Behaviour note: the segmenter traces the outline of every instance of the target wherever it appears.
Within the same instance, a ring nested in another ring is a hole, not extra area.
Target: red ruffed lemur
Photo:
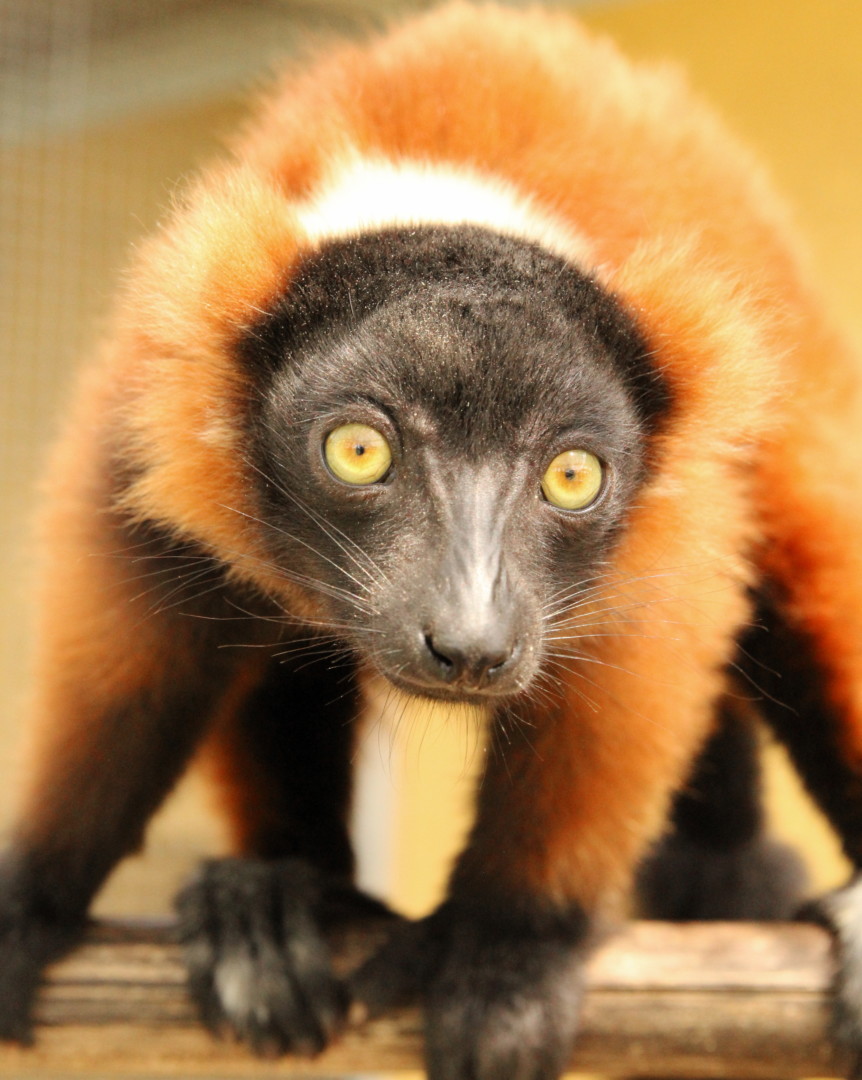
[[[859,358],[825,315],[779,204],[758,167],[671,72],[632,65],[565,15],[451,5],[362,46],[344,45],[280,84],[223,162],[198,178],[159,232],[138,251],[100,359],[85,377],[51,467],[42,530],[44,556],[32,768],[0,874],[0,1034],[26,1042],[41,968],[79,938],[91,899],[115,863],[140,845],[147,821],[204,742],[216,763],[237,854],[208,863],[177,903],[193,993],[207,1022],[269,1049],[315,1052],[339,1032],[351,998],[373,1010],[414,998],[425,1006],[428,1072],[434,1080],[553,1080],[566,1066],[577,1027],[582,963],[598,932],[636,891],[653,917],[782,917],[796,910],[801,878],[790,853],[763,835],[753,723],[758,713],[778,735],[857,866],[862,858],[862,411]],[[488,752],[472,829],[439,908],[416,923],[394,918],[382,949],[345,985],[330,970],[324,938],[335,920],[379,918],[386,909],[354,888],[347,826],[351,763],[364,687],[380,676],[411,696],[484,707]],[[838,937],[842,962],[835,992],[836,1031],[862,1048],[862,893],[854,880],[816,908]]]

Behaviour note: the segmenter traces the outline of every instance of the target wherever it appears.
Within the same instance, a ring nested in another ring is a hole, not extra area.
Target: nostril
[[[424,636],[425,645],[428,651],[439,666],[444,674],[450,677],[456,673],[456,669],[458,665],[455,658],[446,654],[437,647],[431,634],[426,632]]]
[[[478,659],[475,668],[477,676],[483,681],[491,681],[503,670],[518,650],[517,642],[510,647],[486,654]]]
[[[514,651],[504,654],[498,654],[487,658],[486,674],[490,677],[494,677],[505,665]]]

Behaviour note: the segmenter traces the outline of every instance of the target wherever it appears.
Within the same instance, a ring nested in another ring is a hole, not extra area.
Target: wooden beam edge
[[[848,1063],[828,1039],[829,991],[833,968],[830,937],[818,927],[799,924],[674,924],[634,922],[607,941],[589,962],[581,1032],[571,1067],[579,1071],[625,1076],[772,1078],[845,1075]],[[186,995],[180,951],[167,924],[98,923],[78,951],[51,968],[39,1007],[35,1047],[0,1046],[0,1075],[12,1078],[38,1076],[169,1076],[221,1078],[335,1075],[421,1069],[422,1021],[417,1010],[405,1010],[346,1031],[336,1044],[314,1061],[292,1058],[261,1061],[242,1046],[213,1040],[198,1024]],[[367,936],[353,935],[333,944],[338,964],[349,969],[373,944]]]

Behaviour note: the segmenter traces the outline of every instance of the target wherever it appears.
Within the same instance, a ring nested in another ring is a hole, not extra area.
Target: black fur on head
[[[514,694],[527,688],[542,662],[544,611],[561,589],[589,579],[601,565],[646,472],[646,441],[669,403],[631,316],[589,277],[533,244],[473,227],[433,227],[382,231],[327,243],[304,259],[280,304],[245,339],[243,359],[261,393],[249,422],[261,507],[273,559],[319,585],[323,609],[345,639],[395,683],[417,694],[463,700]],[[331,430],[354,421],[380,430],[391,447],[392,468],[379,483],[354,487],[334,478],[323,458],[324,441]],[[560,510],[542,496],[541,478],[555,455],[572,448],[588,450],[605,466],[602,493],[587,510]]]

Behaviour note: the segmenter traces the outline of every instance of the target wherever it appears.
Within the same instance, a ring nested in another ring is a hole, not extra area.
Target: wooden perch
[[[630,1076],[770,1078],[843,1075],[847,1065],[827,1040],[828,992],[832,967],[829,938],[821,929],[805,925],[703,924],[676,925],[644,922],[631,925],[597,952],[590,965],[582,1029],[572,1067],[579,1071]],[[79,951],[53,968],[40,1005],[35,1048],[0,1047],[0,1076],[13,1078],[45,1075],[226,1077],[329,1076],[421,1068],[421,1026],[418,1012],[409,1010],[346,1032],[338,1044],[314,1061],[291,1059],[261,1062],[241,1046],[215,1041],[198,1025],[186,996],[180,956],[166,925],[99,924]],[[337,945],[339,962],[349,967],[368,947],[368,941],[352,940]]]

